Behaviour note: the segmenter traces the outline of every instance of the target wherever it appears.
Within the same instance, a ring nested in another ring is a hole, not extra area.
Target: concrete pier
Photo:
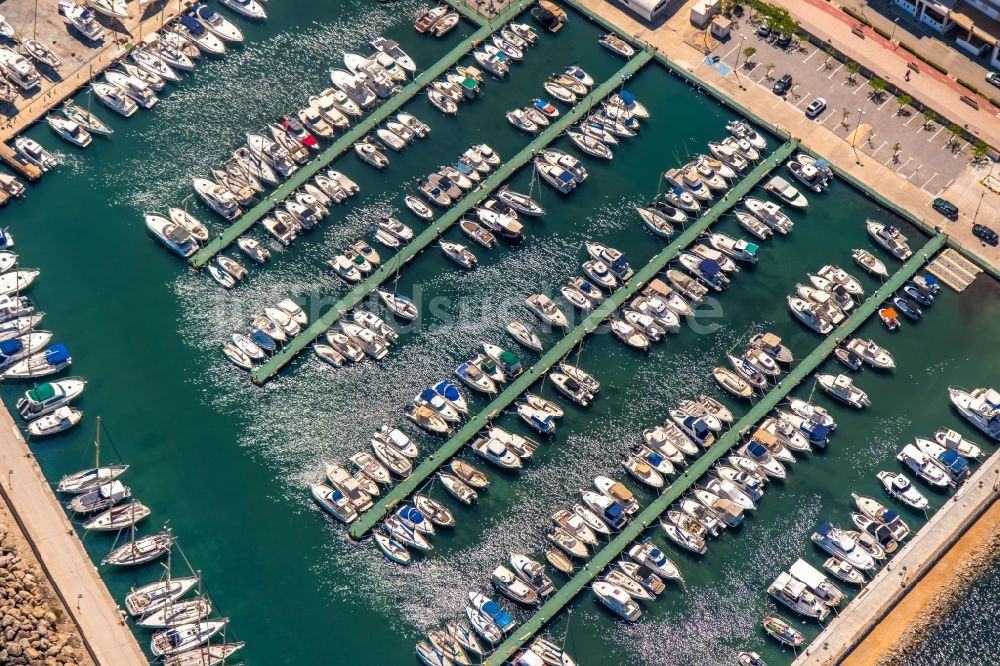
[[[873,629],[888,617],[955,543],[995,501],[1000,493],[1000,452],[995,452],[955,493],[852,601],[823,631],[794,662],[792,666],[822,666],[842,663]],[[909,623],[920,622],[918,617],[907,617]],[[949,399],[943,386],[941,400]]]

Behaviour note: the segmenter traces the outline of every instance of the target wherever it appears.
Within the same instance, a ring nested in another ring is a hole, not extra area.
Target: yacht
[[[151,233],[164,245],[181,256],[187,258],[193,255],[199,248],[198,243],[184,227],[172,222],[161,216],[153,214],[145,214],[145,220],[146,224]]]
[[[47,171],[59,165],[56,159],[44,148],[34,140],[22,135],[16,138],[14,143],[18,154],[22,159],[36,166],[43,172]]]
[[[827,607],[834,608],[840,605],[845,599],[844,593],[818,570],[799,557],[789,568],[788,572],[793,579],[804,584],[807,590]]]
[[[537,334],[524,324],[517,320],[513,320],[507,325],[506,329],[511,336],[519,343],[523,346],[534,351],[542,351],[543,347],[540,339]]]
[[[916,476],[924,481],[929,485],[936,487],[945,487],[954,483],[944,468],[936,464],[936,460],[913,444],[906,444],[896,458],[912,471]],[[967,472],[967,468],[963,471]]]
[[[777,616],[768,616],[764,618],[763,625],[766,632],[776,640],[784,645],[791,647],[795,650],[806,640],[802,633],[795,629],[785,620]]]
[[[566,194],[574,190],[577,185],[577,181],[574,175],[570,172],[560,167],[551,164],[537,157],[534,161],[535,168],[544,181],[561,193]]]
[[[739,224],[759,240],[765,240],[773,236],[771,228],[754,216],[742,210],[735,209],[734,213]]]
[[[243,212],[231,192],[212,181],[206,178],[194,177],[193,184],[195,190],[207,205],[227,220],[233,220]]]
[[[794,227],[793,221],[781,211],[781,206],[772,202],[766,202],[756,198],[748,197],[742,202],[752,214],[771,229],[785,236],[792,231]]]
[[[142,80],[125,72],[114,70],[106,70],[104,75],[108,83],[124,93],[142,108],[149,109],[155,106],[160,101],[148,84]]]
[[[101,26],[96,20],[92,11],[70,0],[59,0],[58,7],[59,14],[63,17],[63,21],[74,28],[84,37],[95,42],[103,40],[105,33]]]
[[[96,513],[107,509],[121,501],[131,497],[131,489],[109,475],[107,482],[84,492],[79,493],[67,504],[67,508],[76,513]]]
[[[890,496],[915,509],[921,510],[925,510],[929,505],[927,498],[917,489],[912,484],[908,478],[903,474],[899,474],[885,471],[881,471],[876,474],[886,491]]]
[[[816,380],[819,386],[827,393],[850,406],[859,409],[870,405],[870,401],[866,393],[854,385],[852,379],[845,375],[816,374]]]
[[[949,397],[954,407],[971,423],[994,440],[1000,440],[1000,392],[990,388],[979,388],[969,391],[955,387],[949,387]]]
[[[735,260],[751,264],[756,264],[758,260],[758,254],[759,246],[742,239],[738,240],[731,237],[723,233],[710,233],[708,239],[709,243],[713,248]]]
[[[730,133],[735,138],[747,141],[757,150],[764,150],[768,147],[766,139],[746,122],[739,120],[727,122],[726,128]]]
[[[964,438],[960,433],[952,429],[942,428],[935,432],[934,437],[935,442],[945,449],[954,451],[966,458],[970,458],[974,459],[982,456],[982,449],[976,444],[969,440]]]
[[[225,41],[237,43],[244,41],[244,36],[237,26],[222,16],[206,5],[202,4],[197,4],[193,6],[193,11],[189,15],[197,20],[205,29],[221,39]]]
[[[262,5],[256,0],[219,0],[225,6],[247,18],[259,20],[263,20],[267,18],[266,12]]]
[[[556,328],[565,328],[569,325],[567,317],[557,305],[547,296],[543,294],[535,294],[528,297],[525,301],[526,306],[540,318],[544,322]]]
[[[671,560],[651,542],[632,545],[628,551],[628,556],[638,564],[646,566],[658,575],[667,579],[682,580],[679,570]]]
[[[26,91],[38,87],[41,81],[40,74],[27,58],[6,47],[0,46],[0,70],[22,89]]]
[[[668,538],[680,547],[697,554],[702,555],[707,552],[707,546],[705,539],[686,530],[673,523],[669,522],[661,521],[661,526]]]
[[[318,484],[311,487],[311,492],[314,498],[319,504],[326,511],[342,522],[348,524],[357,519],[358,514],[355,508],[348,498],[339,491],[324,484]]]
[[[54,435],[76,426],[82,419],[83,413],[75,408],[63,406],[48,414],[30,422],[27,428],[29,435],[36,438]]]
[[[853,249],[851,253],[853,260],[866,271],[873,276],[880,278],[887,278],[889,274],[884,263],[867,250],[861,249]]]
[[[102,561],[101,565],[122,566],[134,566],[150,562],[164,555],[171,549],[172,539],[169,532],[163,532],[157,534],[135,539],[133,534],[133,540],[111,551]]]
[[[90,145],[92,138],[88,131],[74,121],[61,116],[49,115],[45,119],[54,132],[69,142],[80,147],[86,147]]]
[[[481,370],[471,361],[460,364],[455,371],[456,376],[468,387],[483,394],[489,395],[497,392],[497,387],[495,382]]]
[[[768,593],[777,601],[798,614],[815,619],[821,622],[829,615],[830,608],[808,590],[806,584],[795,578],[790,573],[782,571],[768,587]]]
[[[86,383],[84,379],[77,377],[71,377],[57,381],[44,383],[26,391],[23,397],[17,401],[17,408],[22,418],[29,421],[50,413],[61,407],[68,405],[83,393]],[[60,492],[67,492],[65,484],[60,483]]]
[[[639,606],[625,590],[618,586],[605,581],[595,581],[592,586],[593,591],[604,605],[622,618],[631,622],[637,621],[641,617],[642,612]]]
[[[33,379],[57,373],[71,365],[72,359],[66,347],[61,344],[54,344],[39,352],[30,355],[5,369],[0,376],[7,379]]]
[[[133,48],[129,56],[138,68],[155,76],[165,81],[174,82],[180,81],[180,77],[177,73],[163,58],[160,54],[141,48]],[[193,62],[191,66],[193,69]]]
[[[875,569],[875,560],[869,553],[860,548],[855,540],[846,534],[844,530],[834,527],[830,522],[824,522],[811,537],[814,543],[828,553],[843,560],[855,568],[865,571]]]
[[[189,623],[169,628],[153,634],[150,644],[150,650],[155,657],[167,657],[185,653],[206,643],[228,623],[228,619]]]
[[[454,458],[449,464],[451,471],[462,481],[469,486],[478,490],[485,489],[490,486],[490,482],[487,476],[473,465],[460,459]]]
[[[803,299],[791,296],[786,298],[790,310],[800,321],[814,331],[823,335],[827,335],[831,333],[833,329],[832,323],[825,318],[820,312],[818,304],[809,302]]]
[[[763,186],[766,191],[786,204],[798,208],[804,208],[808,206],[808,201],[806,197],[793,186],[780,176],[774,176]]]
[[[905,260],[912,256],[912,250],[908,247],[907,239],[896,227],[868,219],[866,222],[866,227],[868,232],[877,243],[898,259]]]
[[[873,341],[859,338],[854,338],[845,343],[845,348],[857,355],[864,362],[874,368],[883,369],[891,369],[895,367],[894,359],[888,351]]]

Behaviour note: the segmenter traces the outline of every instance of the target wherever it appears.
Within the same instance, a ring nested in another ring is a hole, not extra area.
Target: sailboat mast
[[[97,415],[97,419],[95,438],[95,467],[97,470],[98,481],[100,477],[99,469],[100,469],[99,461],[100,457],[100,443],[101,421],[101,417]]]

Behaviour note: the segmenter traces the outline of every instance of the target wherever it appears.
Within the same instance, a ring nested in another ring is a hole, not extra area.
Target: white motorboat
[[[955,408],[972,424],[994,440],[1000,440],[1000,392],[989,388],[980,388],[969,391],[955,387],[949,387],[949,398]]]
[[[884,263],[867,250],[861,249],[853,249],[851,254],[854,261],[871,275],[881,278],[888,278],[888,272]]]
[[[209,207],[227,220],[233,220],[243,212],[232,193],[227,189],[206,178],[195,177],[192,182],[196,192]]]
[[[358,514],[355,508],[348,498],[340,491],[323,484],[311,485],[311,492],[314,498],[326,512],[332,515],[342,522],[348,524],[357,519]]]
[[[976,444],[965,438],[959,433],[951,429],[943,428],[935,432],[934,439],[939,445],[946,449],[955,451],[960,455],[966,458],[979,458],[982,454],[982,449]]]
[[[777,601],[793,611],[806,617],[813,618],[821,622],[825,620],[830,611],[829,607],[807,589],[806,584],[794,577],[790,573],[782,571],[768,587],[768,593]]]
[[[895,367],[894,359],[888,351],[871,340],[867,340],[860,338],[853,338],[845,344],[846,349],[858,355],[860,359],[872,367],[882,369],[891,369]]]
[[[904,474],[885,471],[879,471],[876,475],[889,495],[914,509],[925,510],[929,505],[928,499],[916,488]]]
[[[141,48],[136,48],[131,51],[129,56],[140,69],[155,75],[166,81],[175,82],[180,81],[180,77],[174,69],[157,53]]]
[[[18,380],[39,378],[60,372],[72,363],[72,359],[67,348],[61,344],[55,344],[43,350],[29,355],[5,369],[0,376],[1,378]]]
[[[913,444],[906,444],[896,457],[901,462],[913,472],[916,476],[924,481],[929,485],[937,487],[945,487],[953,483],[943,468],[935,464],[935,459],[930,456]]]
[[[900,231],[897,227],[891,226],[869,219],[866,222],[866,228],[868,232],[877,243],[887,251],[898,259],[905,260],[912,256],[912,250],[908,247],[907,239]]]
[[[45,172],[57,166],[58,162],[50,153],[34,140],[24,136],[20,136],[15,139],[15,147],[20,157],[25,161],[37,166],[41,171]]]
[[[808,204],[808,199],[793,186],[780,176],[774,176],[768,181],[763,186],[766,191],[788,205],[798,208],[805,208]]]
[[[223,5],[247,18],[258,20],[265,20],[267,16],[266,12],[261,3],[256,0],[219,0]]]
[[[564,328],[568,327],[569,323],[568,319],[563,311],[547,296],[543,294],[533,294],[525,300],[526,306],[544,322],[549,325],[558,328]]]
[[[69,406],[62,406],[49,413],[30,422],[27,428],[29,435],[37,438],[55,435],[71,428],[78,424],[82,419],[83,415],[81,411]]]
[[[560,167],[550,164],[544,160],[537,158],[534,161],[535,168],[544,181],[558,191],[564,194],[567,194],[575,189],[578,183],[574,175],[570,172]]]
[[[87,0],[87,5],[95,11],[103,15],[113,19],[125,19],[129,18],[128,9],[126,4],[126,0]]]
[[[823,335],[828,335],[833,329],[832,323],[825,318],[821,313],[818,305],[796,297],[788,296],[786,300],[791,311],[800,321],[814,331]]]
[[[80,147],[86,147],[90,145],[92,138],[88,131],[76,122],[65,117],[53,115],[47,115],[46,120],[52,130],[67,141]]]
[[[92,41],[101,41],[105,34],[103,28],[95,19],[92,11],[70,0],[58,0],[58,12],[63,17],[63,21],[74,28],[83,36]]]
[[[757,264],[759,246],[742,239],[737,240],[723,233],[710,233],[708,239],[711,246],[721,252],[738,261],[753,264]]]
[[[830,395],[850,406],[859,409],[870,405],[870,401],[866,393],[855,386],[851,378],[842,374],[835,375],[825,374],[816,374],[816,380],[820,388]]]
[[[743,202],[751,213],[759,220],[765,224],[771,229],[785,236],[793,230],[794,224],[792,220],[782,212],[780,206],[772,202],[766,202],[756,198],[751,197],[747,197]]]
[[[23,90],[27,91],[39,86],[41,81],[40,74],[27,58],[6,47],[0,47],[0,69]]]
[[[814,543],[828,553],[846,562],[856,569],[867,571],[875,568],[875,560],[870,554],[858,546],[857,542],[841,529],[835,527],[830,522],[824,522],[811,537]]]
[[[223,40],[236,43],[243,42],[245,38],[243,34],[236,25],[226,19],[205,4],[196,4],[193,8],[193,12],[188,16],[193,16],[205,29]]]
[[[158,103],[159,99],[147,83],[140,79],[125,72],[114,70],[106,70],[104,76],[108,83],[122,91],[137,104],[141,107],[146,109],[150,109]]]
[[[146,224],[151,233],[164,245],[179,255],[186,258],[192,256],[199,248],[198,243],[186,228],[161,216],[153,214],[145,214],[145,220]]]

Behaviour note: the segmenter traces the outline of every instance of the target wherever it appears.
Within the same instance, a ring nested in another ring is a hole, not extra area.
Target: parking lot
[[[878,169],[891,169],[934,198],[944,191],[968,165],[973,151],[966,140],[955,141],[943,122],[927,122],[921,113],[909,106],[901,107],[898,99],[885,90],[877,96],[861,74],[852,77],[849,68],[808,42],[794,43],[783,50],[757,34],[755,26],[744,20],[727,41],[716,46],[704,62],[724,76],[736,78],[743,87],[760,86],[769,90],[782,75],[789,74],[793,80],[792,88],[783,96],[774,95],[774,106],[787,104],[802,112],[798,123],[817,123],[854,146],[859,161],[874,159],[882,165]],[[826,100],[826,108],[815,119],[807,118],[804,111],[818,96]],[[743,52],[749,47],[757,49],[748,62]]]

